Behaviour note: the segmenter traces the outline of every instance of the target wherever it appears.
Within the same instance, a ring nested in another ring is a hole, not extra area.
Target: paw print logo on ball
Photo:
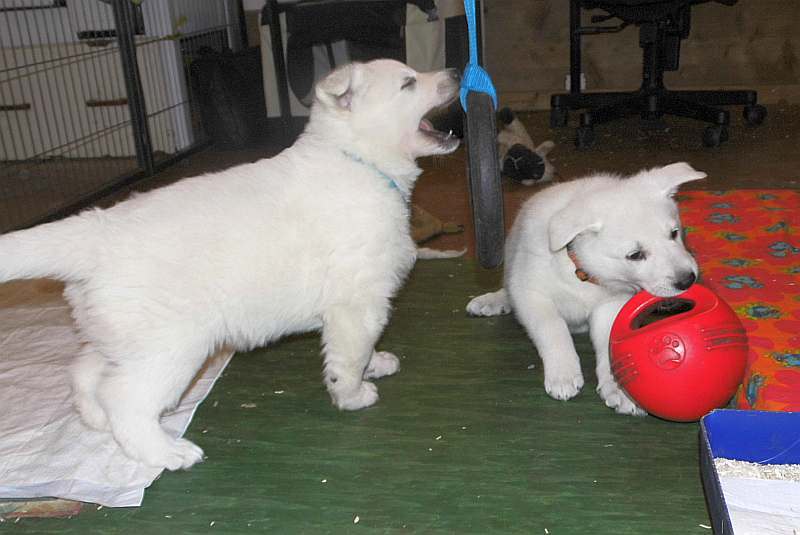
[[[666,370],[672,370],[678,368],[684,360],[686,352],[685,344],[679,336],[673,333],[663,333],[656,337],[651,341],[649,352],[652,361],[659,367]]]

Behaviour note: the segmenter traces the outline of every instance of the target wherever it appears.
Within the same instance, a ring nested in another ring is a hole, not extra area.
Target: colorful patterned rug
[[[765,410],[800,411],[800,276],[800,190],[737,190],[720,192],[704,191],[682,192],[678,199],[687,236],[687,245],[694,253],[700,266],[702,282],[716,291],[739,315],[748,333],[750,349],[745,379],[735,399],[737,408]]]

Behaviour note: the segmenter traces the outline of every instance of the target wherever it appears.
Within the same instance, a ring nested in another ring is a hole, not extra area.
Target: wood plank
[[[709,88],[728,87],[760,87],[765,95],[773,89],[800,85],[800,37],[796,30],[800,23],[800,13],[796,3],[783,0],[761,0],[757,2],[740,2],[731,7],[712,2],[693,7],[690,37],[682,42],[680,71],[668,73],[667,85]],[[565,91],[565,75],[569,72],[568,2],[561,0],[494,0],[487,4],[486,66],[501,94],[526,92],[537,97],[536,108],[542,108],[540,96]],[[636,89],[641,83],[641,51],[636,27],[632,26],[619,33],[589,36],[584,39],[583,65],[589,91]]]

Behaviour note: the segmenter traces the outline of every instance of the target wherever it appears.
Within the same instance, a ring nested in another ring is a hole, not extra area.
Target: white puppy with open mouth
[[[159,416],[177,402],[208,356],[223,345],[246,351],[291,333],[321,330],[324,356],[323,380],[336,408],[352,410],[370,406],[378,400],[377,388],[368,380],[397,372],[400,363],[393,354],[373,349],[389,318],[390,302],[415,261],[416,248],[409,231],[409,196],[420,171],[415,161],[417,157],[454,152],[460,141],[433,129],[425,114],[456,99],[459,83],[455,71],[420,73],[392,59],[340,67],[317,84],[309,124],[295,144],[276,157],[191,179],[131,199],[106,210],[91,210],[58,222],[0,236],[0,280],[47,277],[63,280],[83,347],[73,369],[75,403],[84,421],[93,428],[109,430],[128,456],[150,465],[171,469],[186,468],[203,459],[203,450],[185,439],[174,440],[160,427]]]
[[[611,372],[608,349],[610,329],[620,309],[633,294],[642,289],[661,297],[675,296],[689,288],[698,276],[698,266],[683,244],[678,209],[673,197],[680,185],[707,176],[685,163],[674,164],[643,171],[628,178],[600,174],[552,186],[536,194],[522,206],[507,240],[504,289],[474,298],[467,306],[467,311],[474,316],[489,316],[513,312],[533,342],[543,362],[545,391],[554,399],[567,400],[577,395],[584,383],[579,359],[570,332],[589,332],[596,355],[597,391],[606,404],[620,413],[641,415],[645,414],[617,384]]]

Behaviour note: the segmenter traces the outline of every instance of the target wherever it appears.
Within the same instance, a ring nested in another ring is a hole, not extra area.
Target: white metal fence
[[[0,232],[33,224],[78,207],[90,197],[133,178],[150,175],[160,167],[206,140],[192,98],[188,67],[199,50],[237,49],[241,45],[239,3],[235,0],[0,0]]]

